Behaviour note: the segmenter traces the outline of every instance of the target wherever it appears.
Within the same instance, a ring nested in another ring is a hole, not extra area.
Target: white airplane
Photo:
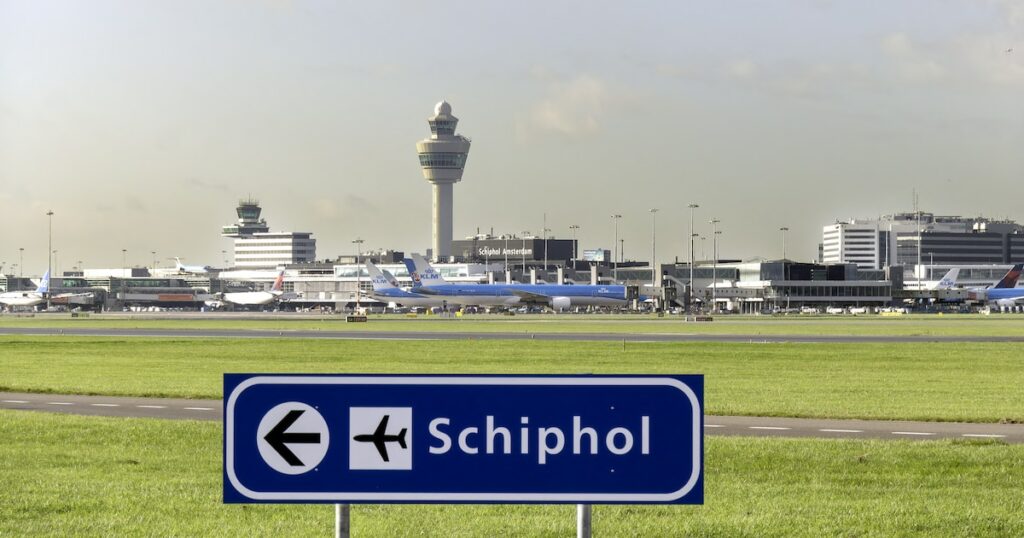
[[[20,306],[29,307],[44,303],[49,292],[50,275],[48,270],[43,276],[35,291],[13,291],[0,294],[0,303],[9,306]]]
[[[245,306],[262,306],[285,299],[294,298],[294,294],[286,294],[283,292],[284,270],[281,270],[273,284],[270,291],[228,292],[223,293],[220,298],[225,302]]]
[[[174,257],[176,270],[180,273],[188,273],[203,274],[208,272],[208,268],[204,266],[187,265],[183,265],[179,257]]]

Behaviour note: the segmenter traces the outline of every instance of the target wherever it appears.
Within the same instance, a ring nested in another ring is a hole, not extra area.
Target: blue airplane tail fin
[[[39,293],[44,294],[49,292],[50,276],[50,272],[46,271],[41,279],[40,283],[36,291]]]
[[[424,286],[435,286],[447,284],[438,271],[430,265],[428,261],[419,254],[413,253],[411,256],[412,266],[414,267],[419,279]]]

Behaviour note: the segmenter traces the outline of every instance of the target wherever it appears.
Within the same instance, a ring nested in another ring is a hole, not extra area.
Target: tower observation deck
[[[416,146],[424,178],[432,184],[433,193],[432,216],[432,247],[435,260],[445,258],[451,255],[451,244],[453,232],[453,184],[461,181],[471,142],[468,138],[454,133],[459,119],[451,114],[451,105],[445,101],[441,101],[435,107],[433,116],[427,119],[431,130],[431,136],[418,142]]]
[[[264,233],[270,230],[265,220],[260,218],[262,210],[258,200],[249,198],[240,201],[236,211],[238,218],[237,224],[222,227],[222,236],[227,237],[237,238],[256,233]]]

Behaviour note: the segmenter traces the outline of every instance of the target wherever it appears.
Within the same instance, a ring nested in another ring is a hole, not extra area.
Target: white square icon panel
[[[351,407],[349,415],[349,470],[412,470],[412,408],[408,407],[387,408],[383,407]]]

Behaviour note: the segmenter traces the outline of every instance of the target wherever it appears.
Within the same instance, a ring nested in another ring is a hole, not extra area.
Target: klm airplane
[[[449,304],[460,305],[493,306],[508,306],[524,304],[546,305],[556,311],[561,311],[578,306],[627,306],[629,299],[626,286],[618,285],[506,284],[472,284],[450,283],[444,280],[436,270],[420,255],[412,253],[412,259],[404,259],[405,263],[413,280],[412,292],[420,295],[443,299]]]

